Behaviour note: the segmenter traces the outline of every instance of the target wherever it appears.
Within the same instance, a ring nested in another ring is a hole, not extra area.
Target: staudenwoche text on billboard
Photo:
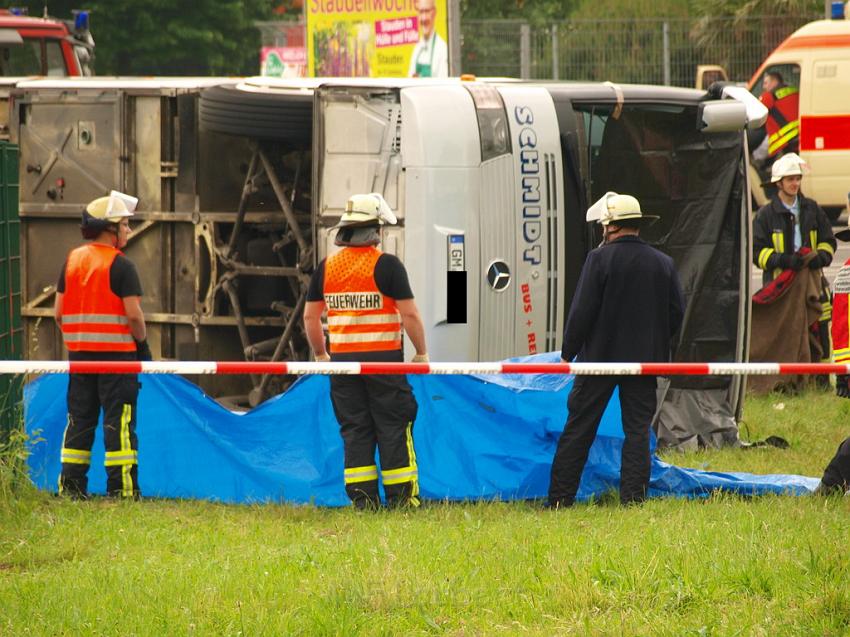
[[[380,12],[384,11],[395,12],[409,11],[415,14],[416,10],[416,0],[310,0],[310,13],[350,13],[373,12]]]

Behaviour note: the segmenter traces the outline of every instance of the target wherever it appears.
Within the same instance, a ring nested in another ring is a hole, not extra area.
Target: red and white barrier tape
[[[850,374],[850,364],[803,363],[518,363],[496,362],[390,363],[292,362],[198,362],[162,361],[146,362],[122,361],[0,361],[0,374],[91,373],[134,373],[157,374],[275,374],[279,375],[332,374],[483,374],[487,375],[510,374],[634,375],[690,376]]]

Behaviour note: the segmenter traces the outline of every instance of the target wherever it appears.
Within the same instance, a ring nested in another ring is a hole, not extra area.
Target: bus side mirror
[[[697,129],[704,133],[713,133],[737,131],[742,130],[748,123],[745,105],[737,100],[720,100],[701,103],[698,108]]]
[[[744,87],[739,86],[729,83],[716,82],[709,88],[708,95],[716,98],[700,104],[698,111],[697,127],[700,131],[708,133],[715,132],[726,132],[734,130],[740,130],[746,127],[752,130],[763,127],[767,119],[768,109]]]

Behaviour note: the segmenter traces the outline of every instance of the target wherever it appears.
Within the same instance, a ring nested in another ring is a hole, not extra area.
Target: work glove
[[[850,398],[850,376],[846,375],[837,375],[836,380],[836,393],[838,397],[845,398]]]
[[[330,362],[331,359],[329,354],[326,352],[324,353],[319,355],[315,355],[315,361],[318,362]]]
[[[146,339],[141,341],[136,340],[134,339],[137,349],[136,353],[136,357],[138,361],[152,361],[152,353],[148,343]]]
[[[790,269],[796,271],[800,271],[804,266],[804,262],[802,256],[796,253],[788,254],[783,253],[779,255],[779,264],[782,269],[786,270]]]
[[[414,363],[428,363],[429,361],[429,357],[427,353],[423,354],[417,354],[413,357],[411,362]]]
[[[831,263],[832,257],[828,252],[824,251],[818,251],[816,256],[812,258],[808,265],[810,269],[817,269],[821,268],[826,267]]]

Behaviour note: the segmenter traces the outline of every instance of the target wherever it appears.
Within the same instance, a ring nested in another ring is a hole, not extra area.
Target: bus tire
[[[313,92],[284,89],[266,92],[244,90],[232,84],[203,89],[199,99],[199,126],[203,130],[257,139],[289,142],[298,145],[309,145],[312,137]]]

